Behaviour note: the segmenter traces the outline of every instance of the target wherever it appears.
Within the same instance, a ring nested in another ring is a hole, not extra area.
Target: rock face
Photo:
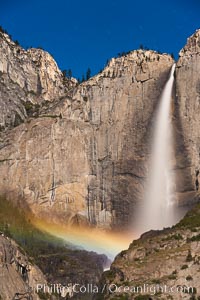
[[[143,51],[139,50],[131,53],[124,57],[111,60],[109,64],[101,74],[82,85],[74,96],[77,100],[81,97],[89,102],[90,112],[90,123],[93,129],[93,136],[90,142],[89,155],[90,177],[88,188],[88,203],[89,205],[88,214],[90,222],[99,226],[109,226],[124,227],[130,223],[133,216],[134,207],[143,195],[143,182],[146,175],[146,157],[149,151],[148,144],[148,138],[151,133],[146,130],[151,123],[152,116],[169,73],[173,60],[167,55],[159,55],[151,51]]]
[[[128,300],[137,299],[199,299],[200,293],[200,275],[199,268],[200,260],[200,205],[190,212],[186,216],[181,222],[171,229],[166,229],[162,231],[151,231],[141,236],[141,238],[133,242],[127,251],[122,251],[116,258],[109,271],[104,273],[101,284],[106,287],[104,295],[99,295],[94,299],[124,299]],[[116,291],[116,287],[122,287]]]
[[[25,295],[23,299],[29,299],[25,297],[32,295],[32,300],[39,300],[39,297],[35,291],[37,284],[42,283],[46,283],[46,280],[43,274],[37,266],[33,265],[29,262],[27,257],[21,252],[15,242],[1,235],[0,238],[0,279],[1,277],[0,284],[0,299],[5,300],[15,299],[14,297],[18,292],[21,296]]]
[[[2,126],[14,124],[16,112],[25,123],[1,134],[0,169],[2,176],[0,180],[0,192],[12,198],[23,198],[34,213],[41,217],[51,217],[53,221],[76,223],[82,221],[101,227],[125,227],[131,220],[136,203],[141,200],[143,189],[143,182],[146,175],[146,161],[149,150],[148,143],[152,119],[160,95],[174,60],[169,55],[143,50],[134,51],[124,56],[111,60],[103,72],[80,85],[69,92],[63,85],[63,77],[49,54],[40,50],[33,49],[25,51],[11,42],[6,35],[1,35],[1,81],[5,91],[1,96],[2,110]],[[41,110],[27,119],[26,102],[28,98],[29,103],[37,103]],[[46,109],[40,107],[46,100]],[[10,98],[11,104],[7,105],[5,101]],[[49,105],[49,101],[53,101],[54,105]]]
[[[149,142],[151,141],[153,117],[162,91],[174,61],[169,55],[150,51],[136,50],[118,58],[112,59],[102,73],[79,85],[73,80],[64,80],[55,62],[49,54],[41,50],[33,49],[26,51],[12,42],[7,35],[1,33],[0,62],[0,75],[1,93],[0,102],[1,112],[0,119],[2,129],[0,143],[0,171],[2,175],[0,179],[0,193],[11,199],[23,198],[33,213],[42,218],[51,218],[53,222],[90,224],[106,228],[126,228],[132,221],[137,203],[143,198],[144,182],[147,172],[147,162],[150,149]],[[179,202],[184,205],[198,198],[199,152],[198,124],[199,94],[198,87],[199,31],[188,40],[187,46],[180,52],[180,58],[177,64],[174,100],[174,125],[177,141],[175,171],[177,175],[177,190]]]
[[[31,112],[36,114],[41,106],[45,106],[49,102],[54,101],[65,94],[70,88],[76,84],[76,81],[64,80],[62,72],[58,68],[54,60],[50,54],[40,49],[30,49],[26,51],[11,41],[8,35],[0,32],[0,107],[1,111],[0,118],[0,127],[1,129],[12,126],[16,126],[23,122]]]
[[[199,121],[200,107],[200,29],[189,38],[185,47],[180,51],[176,71],[176,86],[175,109],[175,114],[177,149],[177,166],[178,188],[180,193],[179,196],[183,203],[189,199],[198,197],[199,183],[200,157]]]

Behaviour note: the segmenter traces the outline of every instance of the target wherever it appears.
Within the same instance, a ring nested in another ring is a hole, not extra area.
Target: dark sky
[[[99,1],[83,0],[59,0],[9,1],[0,0],[0,23],[12,36],[14,40],[18,40],[23,47],[42,47],[53,55],[61,70],[71,68],[75,77],[81,77],[89,66],[94,74],[104,67],[106,60],[117,55],[119,52],[137,49],[141,43],[149,48],[163,52],[174,53],[177,58],[179,50],[183,47],[186,42],[187,37],[191,35],[196,29],[200,28],[200,0],[154,0],[150,1],[142,0],[103,0]]]

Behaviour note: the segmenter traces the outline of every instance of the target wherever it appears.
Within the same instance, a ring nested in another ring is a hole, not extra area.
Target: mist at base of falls
[[[176,179],[173,174],[172,170],[174,157],[174,148],[173,133],[171,119],[171,106],[172,94],[174,79],[175,63],[171,70],[169,78],[165,86],[161,96],[159,105],[155,120],[154,130],[148,174],[145,189],[144,201],[140,205],[138,208],[135,227],[138,234],[139,234],[152,229],[163,229],[164,227],[168,227],[176,223],[180,217],[178,213],[175,193]]]

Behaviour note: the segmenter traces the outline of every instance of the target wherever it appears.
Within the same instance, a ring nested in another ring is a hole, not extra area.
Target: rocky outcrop
[[[87,299],[89,300],[93,298],[93,294],[88,291],[84,295],[76,289],[73,292],[73,287],[75,284],[79,286],[85,286],[89,283],[92,285],[97,286],[105,265],[110,262],[105,255],[99,255],[94,252],[89,252],[82,250],[66,248],[67,246],[63,248],[57,245],[57,249],[52,243],[47,252],[38,256],[37,259],[37,265],[35,265],[23,250],[12,240],[1,233],[0,238],[0,300],[17,300],[21,299],[38,300],[43,299],[52,300],[61,299],[61,295],[63,295],[62,299]],[[42,248],[41,252],[45,250]]]
[[[189,38],[185,47],[180,51],[176,69],[176,84],[175,107],[175,115],[176,141],[177,152],[176,167],[176,174],[178,179],[177,183],[177,187],[179,191],[179,198],[183,204],[184,203],[193,200],[199,197],[199,182],[200,160],[200,151],[199,128],[200,100],[200,59],[200,29]]]
[[[0,237],[0,291],[0,299],[6,300],[17,299],[17,294],[19,294],[21,298],[19,299],[29,299],[27,296],[33,296],[30,299],[36,300],[40,299],[36,292],[36,285],[42,283],[46,284],[46,280],[43,274],[38,267],[33,264],[31,264],[27,257],[24,255],[15,242],[1,234]]]
[[[133,241],[128,250],[121,252],[116,258],[109,271],[106,271],[103,275],[100,290],[105,286],[105,291],[104,295],[99,294],[95,299],[124,299],[128,300],[137,299],[178,299],[199,299],[200,293],[200,275],[199,271],[200,245],[200,206],[198,205],[178,224],[171,229],[166,229],[162,231],[152,231],[142,235],[140,239]]]
[[[1,134],[0,171],[3,175],[0,180],[0,192],[12,198],[21,198],[28,203],[31,210],[41,218],[50,218],[55,222],[74,223],[81,222],[88,223],[101,227],[126,227],[132,218],[135,206],[142,196],[143,192],[143,182],[146,175],[146,162],[149,151],[148,141],[151,136],[151,128],[152,118],[162,90],[174,60],[167,54],[160,55],[156,52],[139,50],[131,52],[124,56],[111,60],[103,72],[80,85],[67,94],[61,82],[62,78],[56,65],[48,54],[40,50],[30,50],[26,52],[9,41],[5,34],[2,38],[4,46],[0,48],[4,53],[4,65],[9,64],[10,68],[4,67],[1,78],[10,76],[15,83],[12,87],[8,81],[4,84],[6,92],[14,103],[19,100],[21,106],[23,101],[17,98],[11,91],[18,95],[15,88],[25,89],[36,103],[43,101],[53,101],[52,105],[40,110],[35,118],[30,118],[22,124],[11,130]],[[23,59],[26,63],[19,65]],[[54,101],[55,96],[60,99]]]
[[[1,111],[0,118],[0,130],[4,129],[5,127],[16,126],[23,122],[29,115],[38,115],[39,110],[43,107],[48,106],[48,102],[55,101],[61,97],[73,87],[76,85],[77,81],[65,78],[50,54],[40,49],[35,49],[31,48],[27,51],[12,41],[7,34],[0,32],[0,42],[1,40],[0,49],[0,107]]]

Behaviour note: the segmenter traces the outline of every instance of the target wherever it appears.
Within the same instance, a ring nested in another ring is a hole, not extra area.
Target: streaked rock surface
[[[0,105],[1,109],[0,170],[2,175],[0,181],[0,192],[11,199],[23,199],[38,217],[50,219],[55,223],[90,224],[105,228],[126,228],[133,221],[136,205],[143,197],[152,132],[153,119],[160,96],[174,62],[171,56],[151,51],[137,50],[111,60],[102,72],[80,85],[73,79],[64,79],[53,58],[41,49],[31,49],[26,51],[13,43],[6,34],[1,34],[0,59],[0,74],[1,90]],[[173,110],[176,139],[176,160],[174,169],[177,175],[176,189],[180,204],[185,205],[194,202],[198,197],[199,146],[198,129],[198,86],[199,32],[190,38],[180,55],[176,70],[175,100]]]

